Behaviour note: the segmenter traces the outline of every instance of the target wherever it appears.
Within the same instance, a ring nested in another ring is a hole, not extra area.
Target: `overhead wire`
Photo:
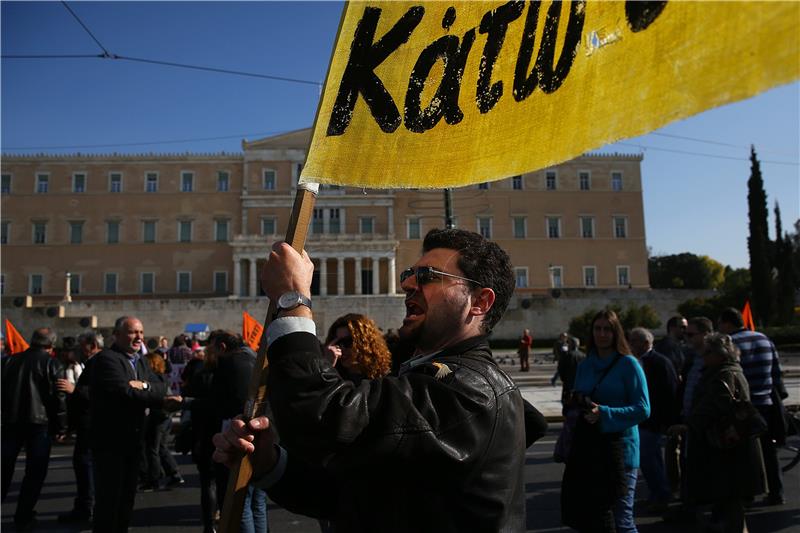
[[[75,19],[83,28],[86,32],[95,42],[103,51],[105,56],[110,56],[110,54],[103,44],[101,43],[77,15],[69,6],[66,1],[62,0],[62,4],[70,13]]]
[[[749,158],[705,153],[656,147],[646,145],[621,142],[617,142],[613,144],[621,146],[625,146],[638,148],[642,150],[649,150],[660,151],[683,154],[705,157],[721,159],[741,161],[748,161]],[[800,163],[794,162],[767,160],[759,159],[759,163],[766,163],[791,166],[800,166]]]

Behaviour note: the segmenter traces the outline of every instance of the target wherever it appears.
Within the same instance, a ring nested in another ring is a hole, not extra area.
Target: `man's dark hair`
[[[220,329],[212,331],[209,335],[208,341],[208,345],[212,345],[218,348],[221,344],[225,344],[226,349],[226,353],[238,350],[242,348],[243,344],[241,337],[234,333],[229,331]]]
[[[77,349],[79,347],[78,342],[76,338],[71,336],[67,336],[62,339],[62,350],[69,351]]]
[[[57,338],[56,333],[50,328],[45,327],[36,329],[33,333],[29,344],[32,348],[45,349],[49,349],[55,346]]]
[[[688,320],[688,323],[695,326],[696,329],[702,333],[709,333],[713,332],[713,322],[706,317],[693,317]]]
[[[495,302],[485,316],[482,325],[483,333],[489,333],[505,312],[515,287],[515,279],[509,256],[500,246],[477,233],[460,229],[433,229],[427,233],[423,242],[423,253],[437,248],[450,249],[459,252],[457,265],[466,277],[479,282],[481,287],[491,288],[495,293]]]
[[[173,347],[186,346],[187,344],[187,340],[186,336],[181,334],[175,337],[173,343]]]
[[[677,315],[670,317],[667,323],[667,330],[668,332],[673,328],[679,325],[679,323],[685,318],[681,315]]]
[[[723,309],[719,317],[719,322],[724,322],[728,323],[737,328],[740,328],[744,327],[744,322],[743,317],[740,311],[735,308],[730,307]]]

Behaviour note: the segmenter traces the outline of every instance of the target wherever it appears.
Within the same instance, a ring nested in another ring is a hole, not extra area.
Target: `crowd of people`
[[[262,287],[279,308],[265,333],[270,367],[266,413],[246,421],[241,418],[257,356],[237,333],[214,330],[201,345],[184,336],[146,341],[142,321],[129,315],[116,320],[111,341],[91,331],[57,345],[52,329],[36,329],[26,352],[2,358],[2,495],[5,500],[20,450],[25,447],[27,461],[14,520],[20,530],[35,523],[34,508],[46,475],[52,442],[74,438],[73,464],[77,491],[72,511],[58,517],[63,522],[91,522],[95,533],[127,531],[137,491],[165,490],[185,483],[166,441],[175,432],[175,450],[191,454],[200,482],[200,514],[205,533],[214,531],[226,493],[229,471],[244,454],[251,454],[253,472],[239,526],[243,532],[267,532],[267,497],[293,512],[318,519],[321,531],[525,531],[525,449],[546,433],[547,423],[493,358],[487,338],[504,313],[514,288],[513,268],[504,250],[474,232],[434,229],[425,237],[421,258],[401,274],[406,313],[400,330],[385,335],[367,315],[350,313],[335,320],[320,343],[309,297],[314,266],[307,255],[279,242],[262,273]],[[561,494],[562,522],[579,531],[635,531],[634,496],[640,469],[648,489],[647,510],[672,521],[696,521],[702,506],[711,505],[711,530],[745,532],[744,507],[765,491],[768,505],[785,502],[776,446],[784,439],[781,369],[773,343],[762,334],[745,329],[739,311],[728,309],[714,322],[704,317],[669,319],[667,336],[658,342],[645,327],[625,332],[615,312],[604,309],[593,318],[583,353],[580,340],[564,332],[552,347],[557,369],[550,382],[561,379],[565,422],[555,455],[565,463]],[[751,404],[765,427],[724,444],[714,429],[741,403]],[[527,370],[532,338],[525,329],[518,348],[521,370]],[[179,427],[170,428],[175,411],[181,411]]]

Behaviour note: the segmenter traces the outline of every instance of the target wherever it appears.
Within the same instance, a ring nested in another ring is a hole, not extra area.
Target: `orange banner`
[[[752,331],[755,331],[755,326],[750,304],[749,300],[746,300],[742,313],[744,327]]]
[[[5,341],[7,353],[13,355],[24,351],[28,349],[29,345],[21,334],[17,330],[7,318],[5,321]]]
[[[263,334],[263,325],[248,313],[244,310],[243,315],[242,337],[245,341],[253,350],[258,351],[261,338]]]

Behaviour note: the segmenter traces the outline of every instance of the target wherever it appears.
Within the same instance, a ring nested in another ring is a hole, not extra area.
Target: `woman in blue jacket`
[[[581,405],[584,412],[576,430],[567,466],[571,473],[565,472],[565,485],[569,480],[570,490],[566,490],[568,497],[579,487],[584,491],[590,491],[579,505],[583,508],[587,500],[593,502],[594,508],[580,515],[595,516],[588,522],[565,520],[567,524],[579,529],[598,530],[597,512],[603,512],[603,500],[608,506],[600,520],[608,522],[606,529],[622,532],[637,532],[633,516],[634,495],[639,464],[639,445],[638,424],[648,418],[650,409],[646,380],[643,370],[629,348],[619,318],[612,310],[603,310],[592,319],[587,357],[578,367],[574,385],[573,404]]]

